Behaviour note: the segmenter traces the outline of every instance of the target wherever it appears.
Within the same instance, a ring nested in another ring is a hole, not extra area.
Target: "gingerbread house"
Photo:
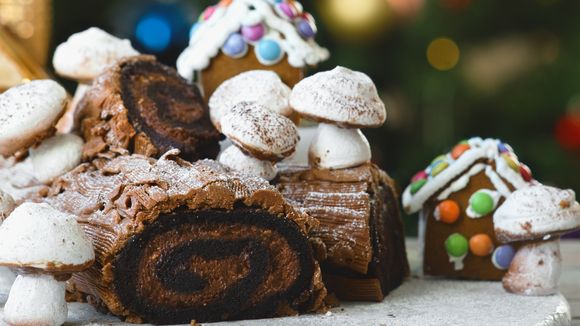
[[[303,78],[304,70],[307,66],[313,66],[329,58],[329,52],[314,41],[317,29],[313,16],[304,11],[300,3],[293,0],[222,0],[218,4],[208,7],[201,15],[199,20],[193,27],[189,45],[178,58],[177,65],[180,75],[189,80],[199,82],[207,100],[222,82],[245,71],[261,69],[275,71],[288,86],[292,87]]]
[[[528,167],[520,162],[510,146],[496,139],[471,138],[456,145],[451,152],[435,158],[429,166],[415,175],[403,194],[403,208],[408,214],[420,212],[419,233],[421,253],[423,258],[423,272],[428,275],[465,279],[488,280],[501,280],[514,256],[515,249],[509,245],[501,245],[494,234],[493,213],[513,191],[535,183]]]

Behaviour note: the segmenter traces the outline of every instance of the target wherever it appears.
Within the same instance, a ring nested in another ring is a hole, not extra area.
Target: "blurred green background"
[[[380,129],[365,131],[373,147],[375,161],[395,178],[401,187],[405,187],[413,174],[427,165],[433,157],[448,150],[461,139],[473,136],[501,138],[513,146],[520,159],[531,167],[536,178],[544,183],[580,190],[580,18],[580,2],[558,0],[501,1],[462,0],[315,0],[302,3],[317,19],[319,31],[316,41],[331,50],[331,59],[319,66],[317,70],[326,70],[340,65],[365,72],[373,78],[388,108],[388,122]],[[157,55],[159,59],[174,66],[176,57],[187,44],[189,29],[204,8],[215,1],[98,1],[54,0],[54,22],[53,47],[74,33],[95,25],[121,37],[129,38],[139,50]],[[139,34],[139,26],[152,17],[163,21],[149,26],[151,33]],[[415,232],[414,218],[407,218],[409,233]]]

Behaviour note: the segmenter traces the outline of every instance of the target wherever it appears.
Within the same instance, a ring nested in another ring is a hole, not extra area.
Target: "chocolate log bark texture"
[[[102,74],[94,83],[80,102],[77,109],[83,135],[86,141],[84,152],[85,159],[92,159],[96,157],[111,157],[133,153],[156,157],[173,148],[179,149],[183,158],[190,161],[205,158],[215,158],[219,151],[219,133],[212,125],[209,118],[209,110],[197,88],[189,84],[179,76],[175,70],[159,63],[152,56],[137,56],[122,60]]]
[[[372,164],[365,164],[358,167],[334,171],[292,166],[282,167],[278,188],[290,203],[317,219],[321,223],[310,232],[313,240],[320,239],[326,250],[326,260],[321,262],[325,282],[330,291],[335,292],[339,298],[347,300],[380,301],[389,292],[400,285],[409,273],[409,268],[405,249],[403,225],[400,215],[394,182],[388,175]]]
[[[176,157],[174,151],[157,160],[138,155],[118,157],[97,168],[87,162],[55,182],[46,201],[58,209],[76,214],[87,235],[92,239],[96,250],[96,264],[87,271],[73,276],[72,282],[75,289],[87,295],[88,299],[131,322],[150,322],[158,324],[172,324],[255,318],[263,318],[316,310],[321,307],[326,291],[306,235],[316,221],[289,206],[280,194],[264,180],[232,173],[218,163],[206,160],[191,164]]]

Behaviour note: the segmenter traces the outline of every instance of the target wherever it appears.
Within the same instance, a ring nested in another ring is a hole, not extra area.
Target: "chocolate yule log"
[[[340,298],[346,300],[380,301],[392,290],[398,287],[409,274],[409,268],[405,249],[403,225],[400,215],[394,182],[387,174],[371,163],[366,163],[357,167],[337,170],[332,170],[293,166],[281,167],[278,188],[290,203],[318,220],[319,225],[311,231],[311,237],[315,243],[317,239],[327,256],[320,259],[325,283],[330,291],[335,293]]]
[[[157,324],[170,324],[260,318],[289,315],[321,309],[326,292],[307,235],[316,221],[288,205],[279,192],[262,179],[233,173],[215,161],[205,160],[192,164],[177,157],[179,151],[171,151],[157,160],[139,155],[121,156],[107,162],[99,168],[87,162],[55,182],[46,201],[62,211],[75,213],[86,234],[92,239],[96,252],[96,263],[88,271],[74,275],[72,279],[74,290],[86,295],[87,299],[130,322],[149,322]]]
[[[190,85],[178,75],[174,69],[161,64],[151,56],[133,56],[119,61],[96,79],[79,104],[77,118],[80,122],[83,135],[87,142],[84,152],[84,158],[91,159],[98,157],[109,157],[133,153],[156,157],[173,148],[179,149],[183,158],[190,161],[206,158],[215,158],[219,151],[220,134],[210,122],[209,110],[196,86]]]

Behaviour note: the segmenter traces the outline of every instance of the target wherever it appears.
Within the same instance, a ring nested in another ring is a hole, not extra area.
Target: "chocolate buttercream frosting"
[[[374,164],[367,163],[353,168],[334,170],[320,169],[303,166],[280,166],[280,177],[277,186],[287,200],[298,209],[310,215],[320,223],[310,232],[313,243],[318,243],[326,257],[320,257],[324,279],[330,291],[335,292],[339,298],[346,300],[381,301],[387,293],[398,287],[409,274],[409,267],[406,255],[403,225],[399,210],[397,193],[394,181]]]
[[[220,134],[210,122],[209,110],[196,86],[190,85],[178,75],[174,69],[161,64],[151,56],[135,56],[120,60],[117,64],[113,65],[97,78],[78,105],[76,119],[80,121],[81,129],[86,142],[83,154],[86,160],[98,157],[111,157],[133,153],[156,157],[173,148],[179,149],[183,158],[190,161],[206,158],[215,158],[219,151]]]
[[[74,212],[86,233],[93,241],[96,252],[96,262],[88,271],[74,275],[71,281],[74,289],[85,295],[88,300],[131,322],[150,322],[158,324],[188,323],[192,320],[202,322],[279,316],[317,310],[322,307],[326,291],[306,234],[317,224],[314,219],[293,209],[274,188],[262,179],[235,173],[214,161],[204,160],[192,164],[177,157],[179,151],[170,151],[157,160],[140,155],[120,156],[101,165],[86,163],[54,182],[45,201],[66,212]]]

